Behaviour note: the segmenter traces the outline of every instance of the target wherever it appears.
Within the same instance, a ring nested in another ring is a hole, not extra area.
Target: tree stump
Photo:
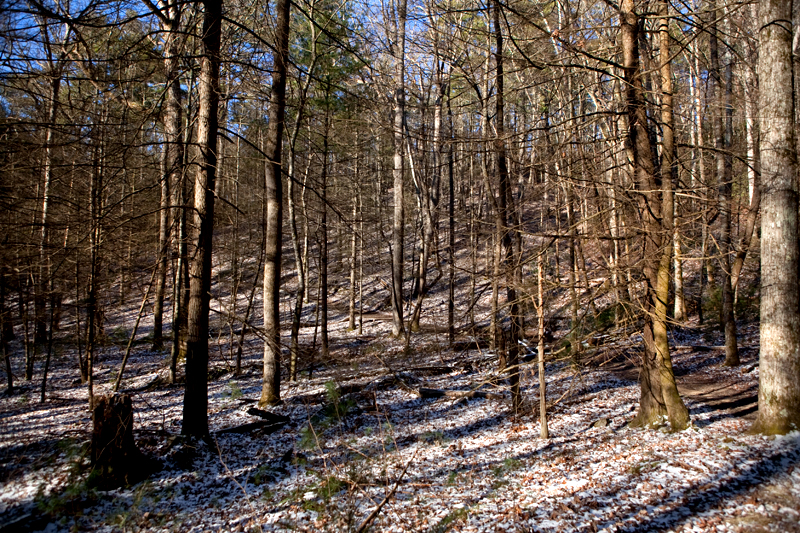
[[[135,444],[133,436],[133,414],[131,397],[127,395],[114,395],[97,398],[93,412],[93,427],[91,443],[91,469],[98,475],[97,484],[105,488],[111,488],[135,483],[147,477],[152,469],[151,461],[142,454]]]

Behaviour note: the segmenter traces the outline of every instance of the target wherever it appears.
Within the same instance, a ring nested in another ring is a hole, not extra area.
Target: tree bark
[[[14,390],[13,375],[11,361],[11,353],[9,347],[10,337],[9,333],[13,333],[13,327],[10,327],[10,317],[6,310],[7,276],[7,267],[4,265],[0,267],[0,352],[4,360],[5,364],[7,379],[7,388],[6,393],[10,395]]]
[[[328,307],[329,289],[328,284],[329,240],[329,234],[327,218],[328,202],[327,191],[328,187],[329,143],[329,110],[327,106],[327,100],[330,96],[330,87],[325,87],[326,107],[323,130],[323,143],[321,177],[321,208],[319,234],[320,243],[319,276],[319,290],[320,336],[321,340],[320,355],[323,362],[327,362],[329,358],[328,315]]]
[[[407,6],[407,0],[398,0],[396,6],[396,13],[391,14],[395,24],[394,41],[392,48],[395,64],[395,84],[393,124],[394,161],[393,172],[393,185],[394,209],[392,235],[392,292],[391,296],[393,321],[392,326],[392,336],[399,337],[404,334],[403,307],[404,193],[404,174],[403,139],[405,104],[405,49]]]
[[[157,268],[153,314],[154,323],[153,338],[153,350],[163,349],[163,315],[166,286],[167,268],[170,233],[170,220],[171,188],[179,186],[183,170],[183,149],[181,141],[182,107],[182,100],[180,82],[180,60],[179,35],[181,16],[181,4],[169,2],[160,6],[162,21],[162,29],[165,33],[164,52],[164,65],[166,80],[163,122],[164,126],[163,171],[160,184],[161,194],[159,222]]]
[[[643,360],[640,372],[641,392],[639,411],[631,425],[636,426],[655,426],[666,416],[673,430],[683,430],[689,423],[688,412],[677,390],[669,352],[666,323],[666,314],[669,285],[669,272],[672,248],[671,238],[672,232],[673,201],[671,181],[668,176],[658,182],[653,159],[653,147],[648,126],[639,56],[640,18],[634,7],[634,0],[623,0],[620,9],[625,89],[625,104],[628,120],[628,152],[632,157],[633,176],[639,195],[639,213],[645,225],[644,273],[647,284]],[[660,31],[667,32],[666,0],[662,0]],[[670,78],[669,61],[663,67]]]
[[[495,45],[496,87],[495,129],[496,133],[494,143],[499,181],[496,215],[496,223],[499,241],[498,246],[502,246],[505,252],[502,262],[506,291],[506,297],[510,318],[508,341],[506,348],[506,360],[509,376],[511,391],[512,410],[516,415],[521,409],[519,358],[519,343],[521,326],[519,308],[513,276],[513,243],[509,221],[510,198],[509,175],[506,156],[505,135],[503,40],[502,29],[500,25],[500,14],[501,4],[499,0],[493,2],[493,18]]]
[[[714,5],[709,33],[710,37],[711,80],[713,80],[718,104],[724,110],[724,114],[714,113],[715,142],[717,165],[718,203],[718,220],[717,241],[720,259],[722,303],[720,321],[725,336],[726,354],[724,365],[734,366],[739,364],[733,303],[733,291],[731,281],[731,214],[732,192],[732,157],[730,153],[732,122],[732,106],[731,102],[732,82],[732,73],[729,54],[723,54],[729,60],[725,68],[725,76],[723,81],[718,41],[717,19],[721,10]]]
[[[265,335],[262,392],[259,405],[263,406],[280,402],[280,312],[279,308],[282,242],[283,196],[281,177],[283,132],[284,128],[287,72],[288,72],[288,49],[290,4],[289,0],[278,0],[276,6],[276,37],[273,73],[265,154],[268,161],[265,169],[266,209],[264,225],[265,237],[264,294],[263,298]]]
[[[541,250],[537,257],[537,287],[538,305],[536,305],[538,317],[538,341],[537,345],[538,365],[539,382],[540,438],[545,439],[549,439],[549,433],[547,417],[546,390],[545,361],[545,347],[544,343],[545,331],[544,303],[543,298],[544,268],[544,257],[546,250]]]
[[[212,272],[212,244],[217,163],[218,158],[217,149],[219,98],[220,47],[222,14],[222,0],[204,0],[201,70],[199,80],[199,102],[197,121],[197,136],[198,152],[195,179],[193,224],[191,230],[190,291],[187,320],[186,381],[183,409],[182,433],[189,436],[204,437],[208,435],[208,385],[210,292]]]
[[[792,0],[763,0],[759,5],[759,101],[761,132],[762,208],[760,336],[759,381],[759,412],[751,431],[769,434],[782,434],[800,429],[800,295],[798,283],[798,224],[797,159],[794,123],[792,46]]]

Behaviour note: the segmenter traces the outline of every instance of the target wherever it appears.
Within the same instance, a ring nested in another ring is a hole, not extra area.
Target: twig
[[[419,450],[419,447],[414,453],[409,461],[404,468],[391,490],[385,497],[362,523],[356,531],[358,533],[363,533],[372,521],[377,517],[381,510],[389,500],[393,497],[403,478],[416,456]]]
[[[113,386],[113,391],[117,392],[119,388],[122,378],[131,350],[143,313],[147,301],[157,272],[155,267],[138,312],[134,327],[128,342],[126,348],[117,378]]]

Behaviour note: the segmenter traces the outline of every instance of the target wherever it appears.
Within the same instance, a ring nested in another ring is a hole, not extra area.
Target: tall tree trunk
[[[177,364],[181,355],[185,355],[185,339],[188,302],[188,253],[187,222],[186,177],[183,173],[179,178],[174,194],[175,218],[177,218],[177,231],[176,240],[177,256],[174,271],[172,332],[173,343],[171,349],[169,379],[172,384],[177,383]]]
[[[11,361],[11,353],[9,348],[10,334],[13,334],[13,329],[10,325],[10,317],[6,310],[7,269],[6,264],[0,267],[0,352],[4,360],[5,364],[7,379],[7,385],[6,394],[11,394],[14,390],[13,375]]]
[[[666,322],[666,314],[669,286],[669,272],[672,248],[673,202],[671,179],[667,175],[658,184],[645,104],[639,53],[639,37],[641,18],[634,10],[634,0],[622,0],[620,11],[625,88],[625,104],[628,120],[628,150],[632,157],[635,184],[639,192],[639,214],[645,225],[644,273],[647,284],[643,363],[640,371],[641,393],[639,412],[631,424],[635,426],[654,426],[666,415],[673,430],[683,430],[689,423],[688,412],[677,390],[669,352]],[[667,0],[662,0],[660,29],[668,49]],[[662,67],[662,75],[669,80],[664,87],[668,102],[671,95],[671,68],[668,60]]]
[[[455,298],[455,198],[454,175],[454,146],[451,142],[448,148],[448,188],[449,192],[448,203],[448,285],[448,340],[451,347],[455,341],[455,325],[454,320]],[[449,91],[448,92],[448,114],[449,136],[452,141],[455,136]]]
[[[683,281],[682,266],[680,256],[680,238],[678,228],[675,222],[675,213],[677,209],[677,204],[672,193],[673,186],[678,180],[677,151],[675,140],[673,88],[671,61],[671,40],[669,30],[669,3],[662,1],[659,5],[661,17],[659,23],[660,50],[661,102],[662,149],[661,160],[661,174],[665,192],[664,209],[670,208],[671,228],[672,243],[668,243],[673,247],[674,257],[674,286],[675,290],[674,317],[675,321],[682,321],[686,318],[683,295]],[[665,268],[669,274],[669,263]],[[668,255],[666,248],[662,254]]]
[[[41,43],[48,69],[47,120],[45,130],[42,176],[42,202],[38,273],[34,288],[34,314],[35,318],[34,343],[45,343],[48,339],[46,328],[46,306],[48,286],[53,289],[52,270],[52,259],[50,255],[50,206],[53,178],[55,136],[63,71],[67,57],[67,45],[72,31],[67,24],[63,25],[61,42],[53,43],[51,39],[51,27],[45,22],[50,16],[42,10],[39,18]],[[51,307],[51,314],[56,312]]]
[[[404,332],[403,311],[404,209],[404,174],[403,139],[405,104],[405,44],[406,34],[407,0],[396,0],[396,12],[391,15],[395,26],[392,47],[395,64],[395,86],[393,120],[393,137],[394,151],[393,184],[394,208],[392,235],[392,292],[391,296],[393,320],[392,327],[392,335],[399,338]]]
[[[307,264],[305,251],[307,247],[301,248],[297,224],[295,192],[296,145],[304,114],[309,89],[318,57],[317,52],[318,33],[315,21],[316,0],[313,0],[308,8],[310,25],[310,52],[311,56],[308,63],[308,73],[301,85],[296,119],[292,128],[289,141],[289,155],[287,167],[287,177],[288,215],[291,240],[298,279],[298,284],[292,316],[290,336],[290,352],[289,377],[290,381],[296,381],[297,361],[299,354],[299,332],[303,306],[304,301],[308,298]],[[305,216],[305,187],[306,181],[304,178],[302,196]],[[307,222],[304,228],[307,237]]]
[[[157,267],[153,314],[154,323],[153,338],[153,350],[163,349],[163,315],[166,285],[168,256],[170,235],[170,220],[171,188],[178,187],[183,171],[183,149],[181,141],[182,109],[182,100],[180,82],[180,58],[179,35],[181,16],[181,5],[176,3],[161,5],[162,21],[162,29],[165,33],[164,52],[164,63],[166,79],[164,116],[163,174],[161,178],[161,194],[159,220],[158,249]]]
[[[90,182],[90,234],[89,245],[90,267],[87,291],[87,383],[90,411],[94,406],[94,381],[93,370],[96,352],[98,334],[97,330],[98,322],[97,317],[98,299],[99,253],[100,235],[100,202],[102,182],[102,166],[100,162],[99,148],[95,148],[93,156],[93,163]]]
[[[198,148],[194,195],[194,214],[191,234],[190,281],[190,293],[187,319],[186,382],[183,409],[182,433],[189,436],[204,437],[208,434],[207,394],[209,351],[208,345],[211,279],[212,275],[212,245],[216,176],[218,155],[217,150],[219,97],[220,50],[222,11],[222,0],[204,0],[204,11],[201,68],[199,80],[199,97],[197,123],[197,142]]]
[[[509,183],[509,175],[506,155],[504,122],[505,118],[504,103],[504,91],[503,36],[500,24],[500,14],[501,4],[499,0],[493,2],[493,18],[495,45],[496,87],[495,129],[496,133],[494,144],[499,182],[496,215],[496,223],[499,241],[498,245],[504,249],[504,256],[502,261],[503,273],[506,289],[506,297],[510,318],[508,341],[506,347],[506,360],[510,381],[513,413],[518,413],[521,407],[519,362],[520,316],[513,276],[513,241],[509,224],[509,202],[511,193]]]
[[[729,63],[725,67],[725,75],[723,81],[718,40],[717,19],[721,11],[715,4],[709,31],[710,43],[711,77],[714,83],[717,103],[724,109],[724,116],[716,112],[714,116],[715,142],[717,165],[718,199],[718,230],[717,243],[719,248],[721,277],[722,303],[720,322],[725,334],[726,356],[724,364],[728,366],[739,365],[739,360],[736,337],[736,327],[733,306],[733,293],[731,281],[731,213],[732,191],[732,157],[730,153],[732,122],[731,92],[732,88],[730,54],[723,54]]]
[[[287,71],[288,71],[288,48],[290,4],[289,0],[277,0],[276,9],[276,33],[275,54],[269,112],[269,117],[265,151],[267,162],[265,173],[266,200],[264,228],[265,236],[264,293],[263,297],[265,338],[262,392],[259,405],[277,404],[280,400],[280,311],[279,307],[280,289],[283,215],[282,211],[283,195],[281,178],[283,133],[284,127]]]
[[[329,289],[328,284],[329,240],[329,234],[327,218],[328,202],[327,191],[328,187],[329,141],[329,111],[326,104],[326,110],[324,120],[323,143],[321,177],[321,218],[319,231],[320,235],[319,290],[320,334],[321,340],[320,355],[323,363],[327,363],[329,356],[328,307]],[[330,97],[329,86],[326,90],[326,101]]]
[[[545,331],[545,323],[543,293],[544,275],[544,257],[547,250],[540,250],[537,256],[537,288],[538,304],[536,305],[538,317],[538,340],[537,347],[538,361],[540,412],[540,438],[545,439],[549,438],[549,434],[547,416],[546,391],[545,360],[545,347],[544,343]]]
[[[348,307],[348,330],[351,331],[355,330],[356,324],[356,281],[358,233],[355,229],[356,219],[358,212],[358,196],[354,195],[352,202],[351,232],[349,270],[349,280],[350,284],[349,288]],[[358,174],[358,155],[356,155],[356,177]]]
[[[47,341],[46,322],[46,294],[51,275],[51,260],[49,255],[50,205],[51,190],[53,175],[53,150],[55,127],[61,83],[61,77],[60,68],[51,65],[51,76],[48,99],[49,100],[48,115],[45,137],[43,170],[41,227],[37,283],[35,287],[35,325],[34,342],[43,343]]]
[[[759,385],[759,412],[751,431],[769,434],[782,434],[800,429],[800,286],[798,282],[798,221],[797,160],[794,120],[792,45],[792,0],[763,0],[759,6],[759,107],[761,115],[761,169],[762,173],[761,274]]]

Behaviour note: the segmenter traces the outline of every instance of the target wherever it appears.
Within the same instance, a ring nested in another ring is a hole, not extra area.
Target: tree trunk
[[[95,360],[98,336],[98,291],[100,267],[100,259],[99,248],[101,240],[101,219],[100,219],[103,170],[100,153],[101,148],[95,148],[90,184],[90,223],[91,223],[89,244],[90,266],[87,293],[87,381],[89,404],[90,410],[94,408],[94,382],[93,369]]]
[[[454,175],[454,148],[451,143],[448,149],[448,188],[449,192],[448,203],[448,268],[448,341],[451,347],[455,341],[455,327],[454,320],[455,298],[455,198]],[[448,113],[449,133],[451,140],[455,138],[455,133],[453,129],[453,122],[452,111],[450,103],[450,96],[448,93]]]
[[[177,382],[177,364],[180,356],[186,352],[185,341],[188,301],[188,255],[186,195],[186,176],[181,175],[176,187],[174,205],[178,224],[176,240],[177,254],[174,271],[175,275],[173,291],[172,342],[170,357],[169,381],[173,384]]]
[[[494,143],[499,181],[496,215],[496,222],[499,241],[505,252],[502,262],[506,291],[506,297],[510,318],[508,341],[506,347],[506,360],[511,388],[512,410],[515,414],[521,410],[519,359],[520,316],[513,276],[513,241],[508,222],[510,198],[509,175],[506,156],[504,119],[505,121],[504,102],[503,37],[500,23],[500,14],[501,4],[499,0],[493,2],[493,17],[495,44],[496,84],[496,102],[495,125],[496,135]]]
[[[351,222],[350,258],[349,263],[349,276],[348,321],[348,331],[353,331],[356,327],[356,281],[358,233],[355,230],[355,223],[358,212],[358,197],[354,195],[352,202],[353,204]],[[356,155],[356,177],[358,174],[358,155]]]
[[[538,342],[537,346],[538,360],[539,388],[540,403],[539,407],[540,413],[540,438],[545,439],[549,438],[549,433],[547,417],[546,390],[545,361],[544,359],[545,353],[544,339],[545,335],[545,323],[543,294],[544,272],[544,257],[546,250],[541,250],[537,257],[537,289],[538,303],[537,307],[538,321]]]
[[[328,309],[329,287],[328,288],[329,235],[327,219],[328,202],[327,189],[329,156],[328,152],[329,142],[329,110],[326,109],[324,121],[323,143],[321,177],[321,218],[319,230],[320,234],[319,289],[320,334],[321,340],[320,355],[323,363],[327,363],[329,358]],[[330,95],[328,86],[326,90],[326,102]]]
[[[93,426],[91,441],[90,459],[92,470],[99,473],[99,477],[95,482],[100,487],[106,490],[126,485],[132,485],[146,478],[152,471],[157,470],[156,462],[144,456],[136,446],[133,435],[133,413],[131,397],[127,395],[112,395],[98,398],[92,412]]]
[[[715,128],[715,143],[717,164],[718,206],[719,211],[717,244],[719,248],[722,292],[722,304],[720,320],[725,335],[726,355],[724,365],[734,366],[739,364],[739,360],[736,337],[736,328],[733,305],[733,291],[731,281],[731,214],[732,192],[732,157],[730,153],[732,122],[732,107],[731,102],[732,82],[731,78],[732,74],[729,54],[724,54],[729,63],[725,67],[724,85],[721,70],[717,32],[717,18],[720,11],[716,6],[712,13],[712,21],[710,25],[710,43],[711,77],[714,82],[717,101],[725,112],[725,116],[715,112],[714,124]]]
[[[769,434],[782,434],[800,429],[800,295],[798,283],[798,224],[797,159],[794,120],[792,47],[792,0],[765,0],[759,4],[759,107],[761,114],[761,168],[762,172],[761,275],[759,386],[759,412],[751,431]]]
[[[194,196],[194,213],[191,237],[192,247],[190,261],[190,293],[187,319],[186,382],[183,409],[182,433],[189,436],[204,437],[208,435],[208,386],[210,293],[212,272],[212,244],[217,163],[218,158],[217,149],[218,126],[220,50],[222,11],[222,0],[205,0],[202,40],[202,50],[197,123],[197,139],[198,149]]]
[[[403,139],[405,104],[405,49],[407,6],[407,0],[397,0],[396,11],[392,16],[395,25],[393,38],[392,51],[395,63],[395,83],[393,129],[394,158],[393,175],[393,185],[394,207],[392,239],[392,291],[391,295],[393,319],[392,328],[392,335],[399,338],[404,333],[403,310],[404,214],[404,174]]]
[[[631,425],[636,426],[655,426],[666,416],[673,430],[683,430],[689,423],[688,411],[683,403],[676,386],[669,351],[666,322],[666,314],[669,286],[669,272],[672,248],[673,202],[671,179],[666,175],[658,184],[646,111],[639,56],[639,16],[634,10],[634,0],[622,0],[620,10],[625,88],[625,104],[628,120],[628,150],[632,157],[634,183],[639,191],[639,213],[645,225],[644,273],[647,284],[645,319],[643,364],[640,372],[641,392],[639,411]],[[671,101],[671,65],[667,60],[662,66],[662,100]],[[666,0],[662,0],[660,30],[665,48],[669,48]],[[671,104],[664,108],[671,113]]]
[[[281,177],[285,101],[288,64],[288,48],[290,4],[288,0],[278,0],[276,6],[276,38],[274,63],[265,154],[268,161],[265,169],[266,209],[264,225],[265,237],[264,294],[263,298],[265,335],[262,392],[259,405],[263,406],[280,402],[280,308],[279,310],[282,242],[282,211],[283,195]]]
[[[43,343],[47,340],[46,325],[46,298],[47,286],[52,275],[51,260],[49,256],[50,204],[51,187],[53,178],[53,148],[61,80],[60,65],[51,65],[51,77],[48,98],[49,102],[44,151],[42,196],[41,235],[39,246],[39,269],[37,283],[35,289],[35,325],[34,342]],[[47,33],[47,29],[43,28],[43,34]]]
[[[162,6],[162,29],[165,33],[164,54],[164,63],[166,79],[164,117],[163,175],[161,177],[161,194],[159,222],[157,269],[153,313],[154,324],[153,337],[153,350],[163,349],[163,315],[166,286],[168,255],[170,235],[170,220],[171,188],[179,186],[183,170],[183,149],[181,141],[182,107],[182,100],[180,82],[180,60],[179,35],[181,15],[181,8],[178,3]]]
[[[5,362],[7,381],[7,388],[6,393],[10,395],[14,389],[13,377],[11,361],[11,353],[9,349],[9,332],[13,333],[13,329],[9,327],[10,321],[10,317],[6,310],[7,274],[5,265],[0,266],[0,351]]]
[[[317,60],[317,46],[318,36],[316,23],[311,23],[309,29],[311,33],[310,44],[310,57],[307,68],[308,73],[301,86],[296,118],[291,133],[288,147],[290,151],[287,168],[287,177],[288,215],[291,240],[298,279],[298,284],[292,316],[290,346],[290,364],[289,377],[290,381],[296,381],[297,361],[299,354],[299,333],[303,304],[308,297],[307,262],[305,252],[306,247],[301,251],[297,222],[295,193],[295,173],[296,145],[304,114],[308,92],[312,79]],[[316,4],[315,0],[308,7],[308,17],[310,21],[314,21]],[[304,179],[302,192],[304,215],[307,215],[305,208],[305,188],[306,180]],[[307,216],[305,216],[306,224],[304,228],[307,237]]]

